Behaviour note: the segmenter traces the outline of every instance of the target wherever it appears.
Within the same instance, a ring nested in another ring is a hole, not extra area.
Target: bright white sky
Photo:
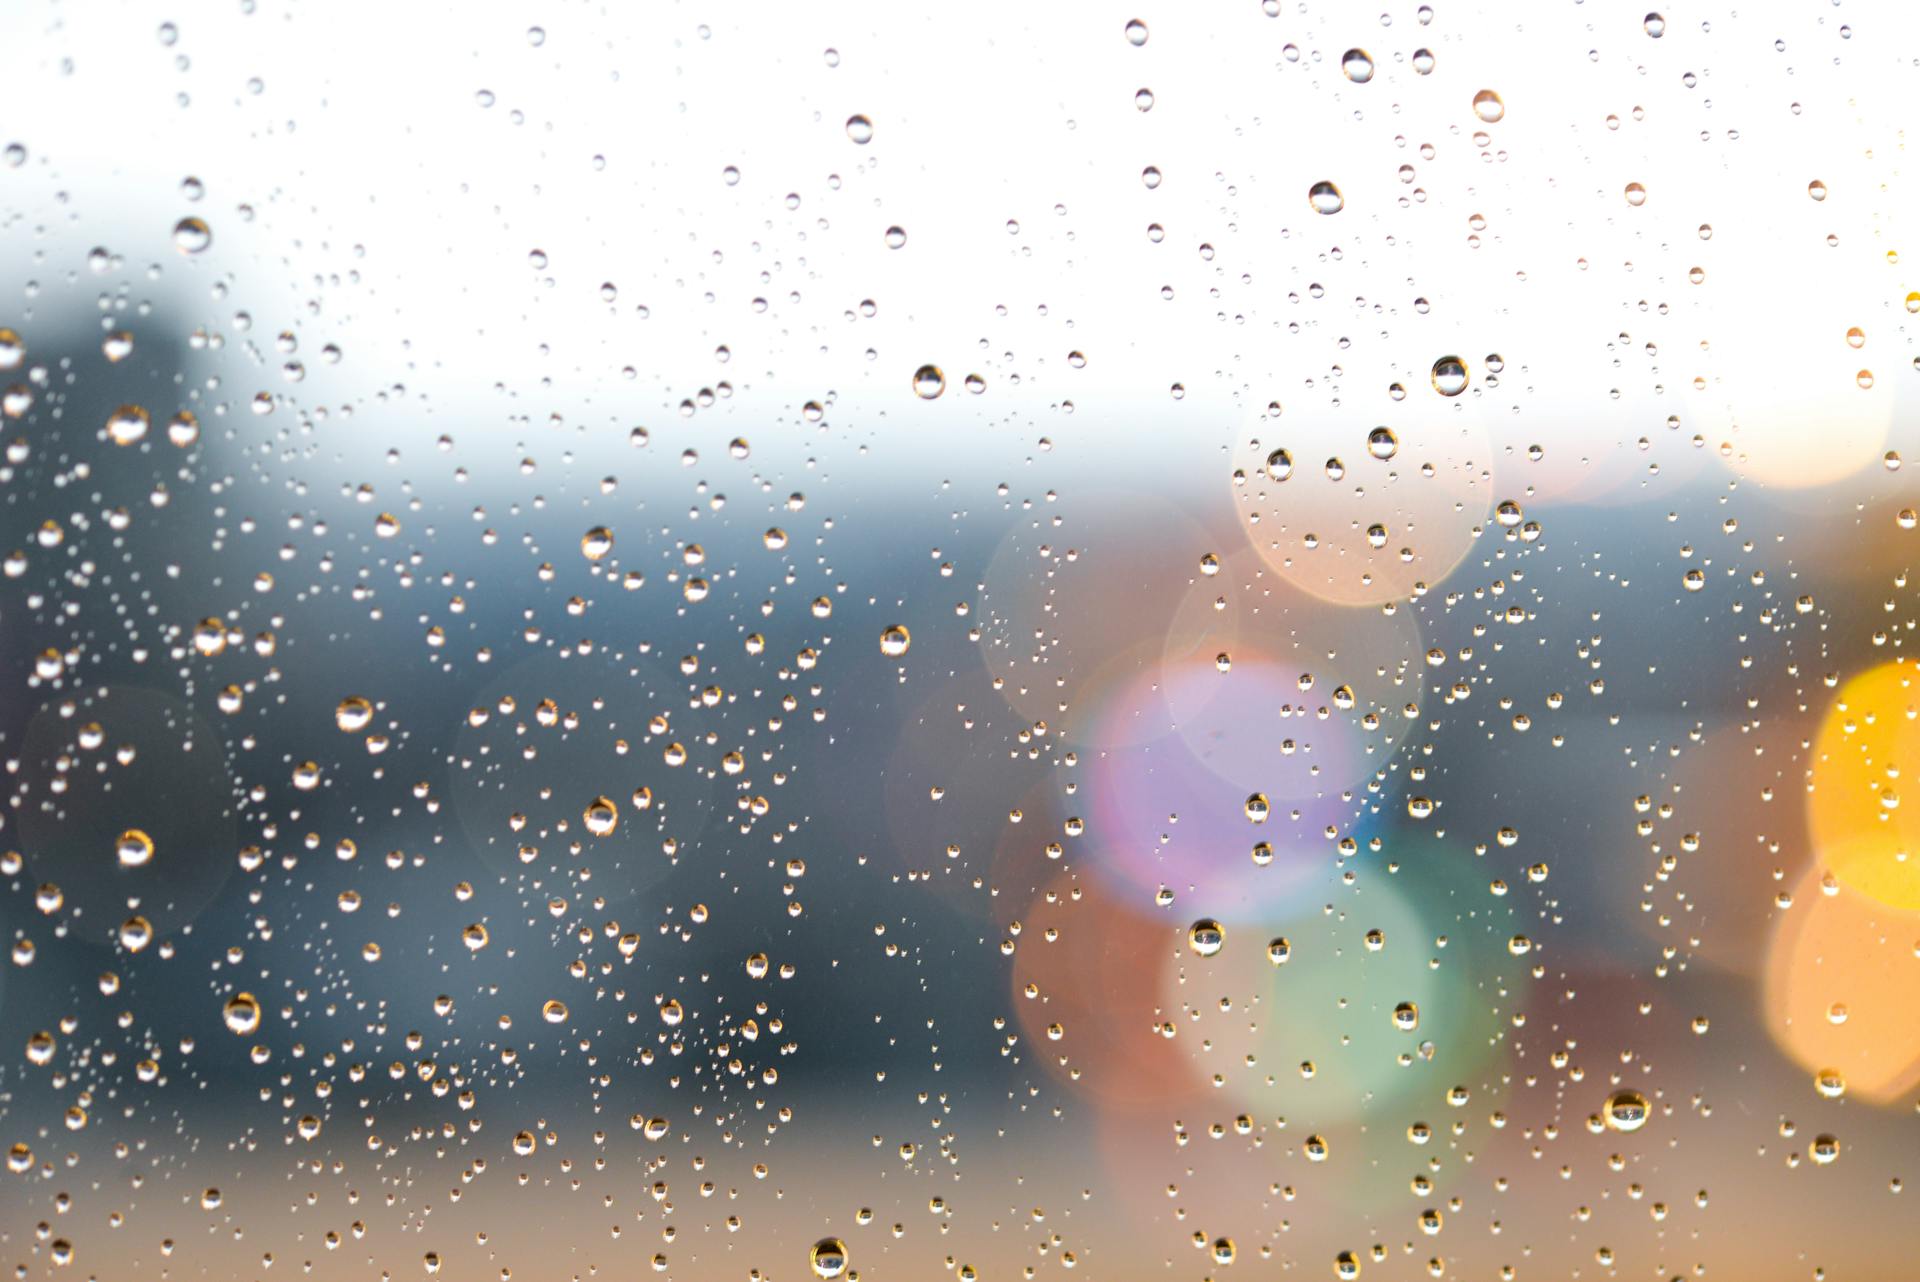
[[[1920,284],[1904,142],[1920,16],[1910,4],[1672,5],[1657,41],[1623,3],[1439,4],[1423,26],[1412,3],[1230,4],[648,5],[237,3],[174,6],[171,47],[147,5],[34,2],[0,11],[0,116],[65,203],[39,206],[56,268],[16,265],[15,277],[72,269],[95,242],[199,283],[230,272],[236,293],[207,319],[248,305],[266,333],[297,326],[309,353],[331,340],[347,351],[335,395],[362,396],[399,381],[448,410],[501,414],[498,382],[535,421],[597,399],[607,423],[654,416],[724,377],[765,420],[837,394],[839,419],[910,414],[957,429],[1009,423],[1022,441],[1091,432],[1115,451],[1162,448],[1170,431],[1226,445],[1280,436],[1259,415],[1276,400],[1293,441],[1393,422],[1410,442],[1429,432],[1445,464],[1506,467],[1534,442],[1550,455],[1523,475],[1542,497],[1634,494],[1649,460],[1672,476],[1709,467],[1683,440],[1732,441],[1742,474],[1789,487],[1876,473],[1897,401],[1917,379],[1903,298]],[[165,247],[166,228],[188,211],[213,224],[215,249],[185,265]],[[1426,386],[1425,364],[1447,352],[1469,359],[1473,394],[1444,402]],[[907,392],[912,369],[929,360],[947,370],[949,393],[931,408]],[[1341,214],[1314,215],[1305,192],[1324,177],[1346,194]],[[1348,83],[1338,63],[1356,45],[1378,64],[1370,84]],[[1470,104],[1482,87],[1504,96],[1505,119],[1482,125]],[[846,137],[853,113],[875,121],[869,146]],[[1483,386],[1487,352],[1508,363],[1497,390]],[[177,194],[188,173],[207,184],[198,207]],[[1144,47],[1123,35],[1130,16],[1149,24]],[[970,371],[989,382],[977,401],[959,390]],[[1427,77],[1408,64],[1421,46],[1436,59]]]

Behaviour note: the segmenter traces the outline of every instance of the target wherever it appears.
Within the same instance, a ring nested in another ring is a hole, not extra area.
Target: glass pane
[[[1869,2],[1629,9],[1590,3],[767,5],[203,2],[161,8],[20,0],[0,13],[0,1000],[0,1257],[18,1278],[905,1279],[1881,1279],[1908,1264],[1920,1067],[1920,826],[1901,800],[1920,761],[1915,645],[1916,214],[1909,146],[1920,9]]]

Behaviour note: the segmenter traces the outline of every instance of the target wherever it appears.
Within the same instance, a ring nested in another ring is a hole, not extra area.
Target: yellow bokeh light
[[[1823,886],[1819,870],[1809,870],[1793,888],[1793,906],[1778,922],[1769,949],[1763,1002],[1767,1028],[1777,1043],[1810,1073],[1834,1068],[1844,1077],[1850,1095],[1876,1104],[1895,1100],[1920,1083],[1920,940],[1920,913],[1890,907],[1840,885]]]
[[[1920,810],[1900,806],[1903,776],[1920,758],[1920,692],[1915,689],[1915,669],[1910,663],[1899,661],[1876,667],[1844,684],[1821,724],[1809,773],[1808,828],[1817,863],[1847,887],[1891,907],[1920,910]]]

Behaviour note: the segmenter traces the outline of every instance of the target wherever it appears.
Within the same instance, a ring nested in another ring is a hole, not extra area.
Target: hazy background
[[[1920,18],[1895,3],[1634,10],[1609,5],[811,6],[31,3],[0,9],[0,407],[0,762],[4,762],[0,1136],[13,1150],[0,1248],[24,1276],[328,1276],[807,1278],[813,1242],[840,1237],[859,1277],[1228,1277],[1359,1259],[1365,1276],[1887,1278],[1905,1265],[1920,1067],[1920,887],[1900,778],[1917,735],[1908,646],[1917,291],[1905,138]],[[1626,1088],[1651,1106],[1636,1132],[1589,1125]],[[146,438],[120,448],[104,427],[123,404],[148,411]],[[133,827],[153,839],[151,863],[122,867],[115,845]],[[222,1009],[245,991],[262,1019],[236,1036]],[[1199,918],[1225,927],[1217,956],[1188,947]],[[1441,396],[1431,370],[1461,358],[1467,389]]]

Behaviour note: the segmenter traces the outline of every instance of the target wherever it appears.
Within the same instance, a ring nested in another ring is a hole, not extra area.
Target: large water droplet
[[[241,992],[228,999],[223,1010],[224,1021],[229,1030],[238,1035],[250,1035],[257,1031],[261,1022],[261,1008],[256,998],[249,993]]]
[[[181,219],[174,227],[173,238],[176,249],[185,254],[199,254],[211,245],[212,235],[209,225],[201,218],[189,216]]]
[[[1315,211],[1323,215],[1330,215],[1340,212],[1344,206],[1344,198],[1338,187],[1332,181],[1322,180],[1312,184],[1308,194],[1310,204]]]
[[[1217,920],[1210,918],[1201,918],[1192,923],[1188,930],[1187,941],[1191,951],[1202,957],[1211,957],[1219,953],[1224,945],[1225,935],[1224,928]]]
[[[809,1249],[809,1267],[816,1277],[823,1279],[834,1279],[845,1271],[848,1260],[847,1247],[839,1238],[822,1238]]]
[[[151,861],[154,851],[154,843],[147,833],[137,828],[129,828],[122,833],[116,845],[116,853],[119,865],[128,868],[142,867]]]
[[[596,836],[605,836],[611,834],[617,826],[618,814],[615,803],[605,796],[596,797],[583,811],[583,820],[589,832]]]
[[[109,438],[115,445],[128,446],[137,444],[147,436],[150,425],[150,416],[142,406],[127,404],[119,407],[109,416],[106,425]]]
[[[1647,1098],[1637,1090],[1623,1089],[1617,1091],[1608,1098],[1603,1114],[1605,1124],[1611,1129],[1622,1132],[1632,1132],[1642,1128],[1649,1116],[1649,1104]]]

